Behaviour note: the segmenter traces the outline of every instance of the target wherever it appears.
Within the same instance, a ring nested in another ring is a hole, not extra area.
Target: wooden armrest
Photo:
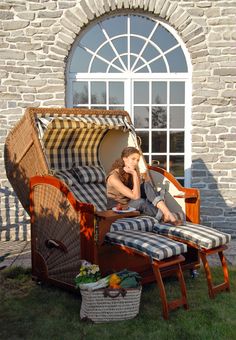
[[[95,216],[102,219],[116,219],[126,217],[132,217],[139,216],[140,214],[140,212],[136,210],[137,211],[133,211],[124,213],[117,213],[112,210],[109,210],[105,211],[95,212]]]
[[[190,194],[187,193],[183,194],[179,194],[172,196],[175,198],[181,198],[185,199],[198,198],[198,195],[196,194]]]

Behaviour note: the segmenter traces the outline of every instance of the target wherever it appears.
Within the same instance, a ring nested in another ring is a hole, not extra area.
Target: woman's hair
[[[120,179],[124,185],[128,186],[131,190],[133,187],[133,177],[132,175],[125,172],[124,169],[125,164],[123,160],[124,157],[127,157],[133,154],[139,154],[140,156],[140,151],[134,147],[125,147],[122,152],[121,155],[122,156],[118,159],[112,164],[111,171],[115,169],[118,169]]]

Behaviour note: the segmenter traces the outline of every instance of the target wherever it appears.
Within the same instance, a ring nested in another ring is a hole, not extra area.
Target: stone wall
[[[236,84],[236,32],[235,28],[236,0],[225,1],[173,0],[60,0],[56,1],[46,0],[9,0],[0,2],[0,109],[0,168],[1,182],[0,197],[1,201],[0,220],[0,239],[25,239],[29,237],[28,224],[28,217],[19,203],[6,178],[4,166],[4,141],[9,130],[22,115],[26,107],[32,106],[36,107],[65,106],[65,67],[68,54],[76,37],[84,27],[98,17],[126,9],[132,11],[149,13],[164,20],[174,27],[185,43],[190,54],[193,68],[192,83],[192,185],[201,189],[201,216],[204,223],[236,235]]]

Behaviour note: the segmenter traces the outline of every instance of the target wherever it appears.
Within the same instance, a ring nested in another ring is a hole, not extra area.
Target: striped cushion
[[[74,177],[81,183],[105,183],[105,173],[102,167],[96,166],[79,166],[81,167],[73,168],[72,169],[74,173]]]
[[[150,232],[153,230],[153,226],[157,223],[157,219],[153,217],[147,216],[138,216],[140,217],[132,218],[124,218],[120,219],[113,223],[111,225],[110,231],[113,232],[113,231],[132,230],[138,230],[143,231]]]
[[[138,250],[140,252],[148,255],[152,258],[160,261],[173,256],[178,255],[182,253],[187,252],[187,247],[185,244],[166,238],[154,233],[142,231],[129,231],[125,230],[127,231],[122,231],[110,232],[106,234],[105,239],[108,243],[114,244],[123,245],[132,249]]]
[[[63,170],[59,171],[54,174],[57,178],[58,177],[64,181],[68,186],[78,200],[82,202],[88,203],[92,203],[96,207],[97,211],[100,211],[107,210],[107,200],[105,183],[90,183],[82,184],[78,182],[78,179],[76,173],[71,169],[67,170]]]
[[[172,237],[176,237],[179,240],[185,242],[190,242],[200,248],[205,249],[211,249],[225,244],[229,242],[231,238],[231,235],[221,232],[212,228],[201,225],[188,222],[187,221],[185,225],[177,226],[173,226],[169,224],[163,224],[159,223],[154,226],[153,231],[161,235]]]

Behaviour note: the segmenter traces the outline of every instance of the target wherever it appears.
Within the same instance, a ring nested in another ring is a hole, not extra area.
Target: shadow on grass
[[[236,267],[230,267],[230,273],[232,285],[230,293],[219,294],[213,301],[208,298],[204,273],[201,269],[197,279],[192,279],[185,273],[190,310],[186,311],[181,308],[172,312],[168,321],[163,321],[158,290],[156,284],[151,284],[144,286],[141,300],[140,313],[135,319],[119,322],[96,324],[89,322],[82,322],[79,317],[81,300],[80,295],[67,292],[46,285],[40,286],[31,281],[31,271],[17,267],[3,270],[0,274],[0,281],[1,285],[0,298],[2,302],[0,306],[0,334],[2,339],[60,339],[91,340],[99,338],[105,339],[182,339],[234,339],[236,332]],[[177,291],[178,281],[166,279],[167,294],[171,299]],[[213,268],[214,277],[221,277],[221,268]]]

